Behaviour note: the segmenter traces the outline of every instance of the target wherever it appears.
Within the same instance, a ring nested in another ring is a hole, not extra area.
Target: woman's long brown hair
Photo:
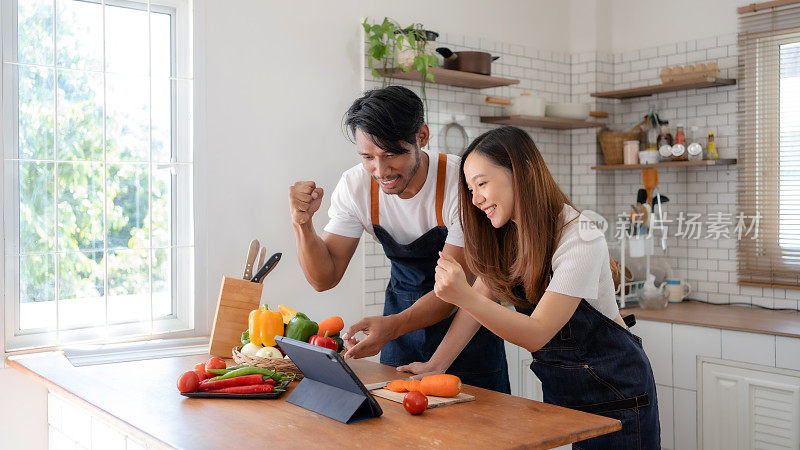
[[[508,126],[489,131],[476,138],[462,155],[460,166],[461,173],[459,187],[460,216],[464,234],[466,261],[469,269],[481,278],[491,291],[495,299],[507,300],[520,306],[535,305],[544,293],[550,274],[552,256],[558,244],[564,226],[561,215],[564,205],[574,206],[555,181],[535,144],[529,135],[519,128]],[[512,172],[515,208],[518,214],[518,224],[510,220],[499,229],[495,229],[482,211],[472,204],[472,195],[469,191],[464,174],[464,164],[471,153],[480,153],[499,166],[508,168]],[[518,298],[511,290],[518,285],[524,286],[526,299]]]

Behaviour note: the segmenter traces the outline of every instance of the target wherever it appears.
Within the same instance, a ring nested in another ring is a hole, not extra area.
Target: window
[[[738,243],[739,258],[738,267],[739,283],[745,285],[800,289],[800,6],[796,3],[788,6],[759,8],[744,12],[740,8],[739,35],[740,64],[739,91],[740,114],[739,123],[740,146],[739,155],[739,212],[747,217],[761,217],[757,238],[742,237]]]
[[[92,340],[107,340],[176,332],[192,329],[193,250],[192,191],[190,5],[187,0],[139,1],[107,0],[3,0],[3,199],[5,343],[8,350]]]

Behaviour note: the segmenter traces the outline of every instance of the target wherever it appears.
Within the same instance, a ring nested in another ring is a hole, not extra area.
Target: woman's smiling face
[[[517,215],[515,208],[513,175],[511,171],[505,167],[498,165],[482,153],[475,151],[469,154],[464,162],[464,174],[467,185],[472,196],[472,204],[482,210],[495,228],[500,228],[510,220],[514,220]]]

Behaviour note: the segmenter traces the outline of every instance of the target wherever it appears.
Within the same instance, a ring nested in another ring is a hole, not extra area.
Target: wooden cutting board
[[[263,284],[248,281],[243,279],[230,277],[223,277],[222,283],[209,346],[209,354],[231,359],[233,348],[241,345],[241,335],[248,327],[249,313],[260,306]]]
[[[452,397],[444,397],[428,396],[428,404],[427,409],[429,409],[464,402],[475,401],[475,396],[461,392],[458,396]],[[375,396],[381,397],[402,404],[405,393],[398,393],[386,389],[381,388],[370,391]]]

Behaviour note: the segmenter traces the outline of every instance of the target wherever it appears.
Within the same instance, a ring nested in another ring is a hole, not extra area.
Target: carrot
[[[409,380],[407,383],[407,388],[409,392],[412,391],[421,391],[421,380]]]
[[[438,374],[423,377],[420,384],[421,391],[423,394],[441,397],[452,397],[457,395],[460,393],[461,383],[460,379],[456,376],[448,374]]]
[[[319,322],[318,325],[319,328],[317,334],[323,336],[327,330],[329,332],[328,336],[333,336],[340,332],[344,328],[344,323],[342,318],[337,316],[333,316]]]
[[[394,380],[387,385],[386,388],[391,391],[400,393],[408,391],[408,380]]]

